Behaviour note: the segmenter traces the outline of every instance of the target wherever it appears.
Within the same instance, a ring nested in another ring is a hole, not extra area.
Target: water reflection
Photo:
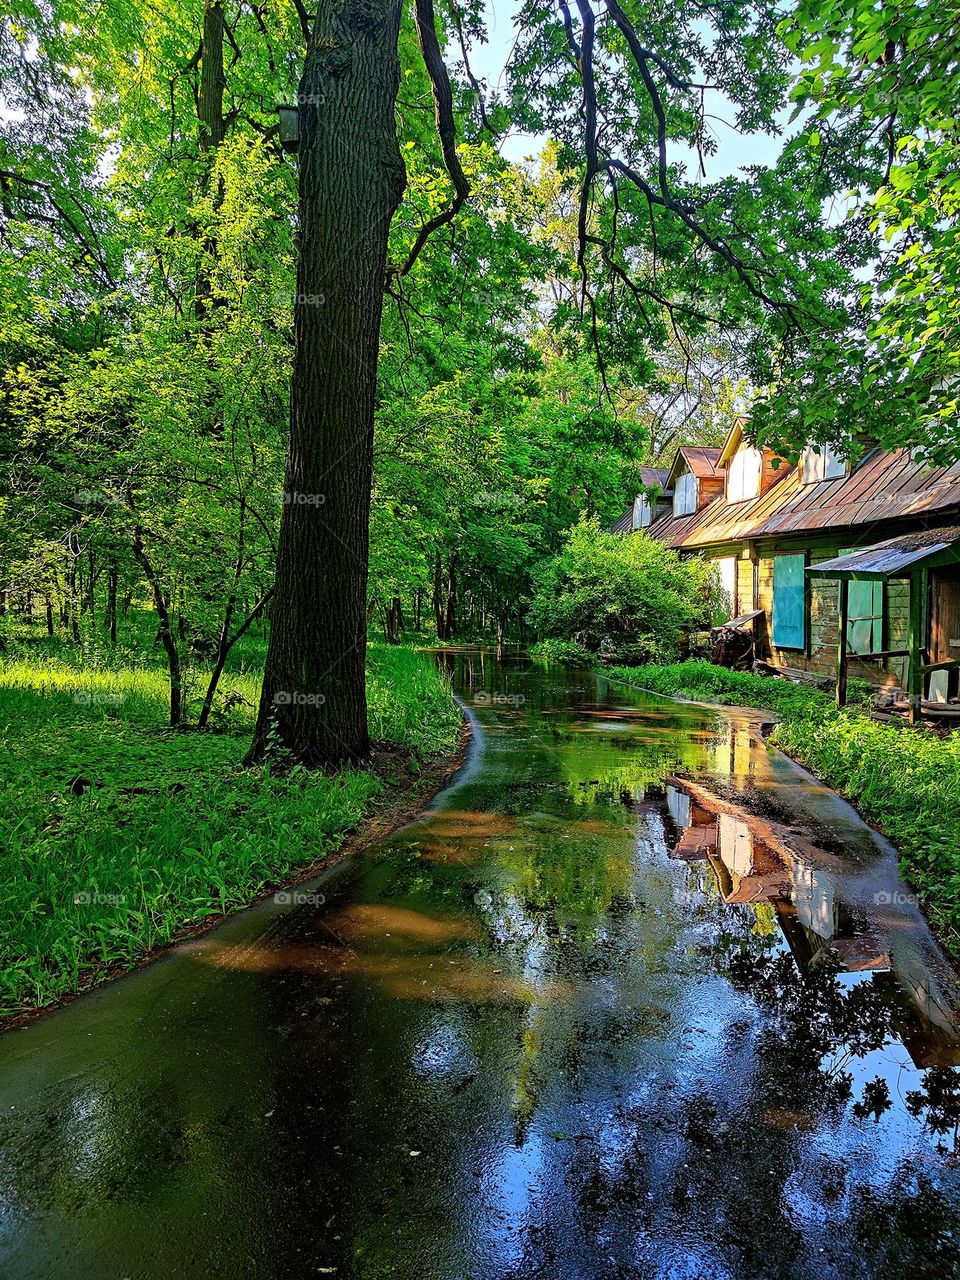
[[[696,783],[673,777],[666,782],[665,803],[672,834],[671,858],[709,863],[723,903],[769,904],[796,964],[786,966],[785,973],[808,973],[813,967],[850,974],[892,972],[898,992],[910,1003],[910,1017],[898,1019],[897,1031],[917,1066],[960,1064],[960,1024],[951,974],[939,958],[934,971],[923,965],[923,952],[930,952],[926,926],[914,914],[892,917],[887,911],[859,914],[844,898],[842,889],[849,872],[835,854],[817,849],[800,831],[742,812]],[[898,879],[886,890],[876,890],[875,899],[877,909],[907,895]],[[899,964],[892,964],[890,930],[894,930]],[[889,992],[883,998],[892,1005]]]
[[[603,1280],[661,1276],[755,1280],[960,1274],[960,1170],[954,1156],[959,1118],[957,982],[897,877],[895,854],[845,806],[768,748],[751,721],[633,694],[591,674],[539,668],[524,658],[447,650],[441,657],[483,728],[483,749],[428,816],[370,850],[325,890],[327,907],[262,908],[194,942],[163,963],[0,1043],[0,1256],[10,1275],[279,1277],[332,1274],[360,1279]]]

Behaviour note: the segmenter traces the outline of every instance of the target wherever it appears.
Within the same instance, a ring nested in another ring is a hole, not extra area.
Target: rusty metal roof
[[[641,483],[644,488],[658,488],[664,491],[669,475],[669,468],[662,467],[642,466],[640,469]]]
[[[858,576],[884,578],[907,573],[912,568],[954,547],[960,540],[960,526],[917,532],[882,542],[873,546],[808,567],[807,573],[828,578],[847,578]]]
[[[678,452],[694,475],[700,479],[717,477],[719,473],[717,465],[721,452],[720,448],[695,446],[681,446]]]
[[[640,469],[641,484],[644,489],[657,488],[661,491],[661,496],[665,496],[666,485],[670,469],[643,465]],[[633,504],[632,502],[610,528],[612,533],[624,533],[631,532],[633,528],[632,520]]]
[[[649,527],[650,535],[673,547],[695,549],[756,538],[844,528],[857,528],[894,520],[919,519],[954,508],[960,510],[960,463],[947,468],[929,467],[912,459],[907,449],[889,453],[878,450],[869,454],[845,477],[801,485],[797,466],[785,467],[783,475],[758,497],[747,502],[728,504],[722,494],[695,513],[682,517],[664,516]]]
[[[615,534],[622,533],[627,533],[632,531],[632,524],[633,504],[631,503],[617,520],[613,524],[610,531]]]

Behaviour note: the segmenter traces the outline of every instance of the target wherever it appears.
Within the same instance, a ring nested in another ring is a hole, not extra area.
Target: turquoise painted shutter
[[[772,625],[774,646],[802,650],[806,643],[805,583],[804,577],[805,555],[794,555],[778,556],[774,558],[773,590],[773,616]]]

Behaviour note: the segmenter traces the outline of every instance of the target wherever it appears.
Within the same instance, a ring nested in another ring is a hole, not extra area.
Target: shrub
[[[626,537],[603,532],[595,521],[582,521],[570,531],[565,548],[544,565],[537,576],[531,610],[532,625],[545,639],[571,641],[593,653],[606,652],[632,660],[668,659],[676,654],[686,629],[711,625],[719,603],[719,585],[714,568],[701,558],[682,559],[673,551],[640,532]]]
[[[537,643],[531,647],[530,652],[532,656],[570,666],[583,666],[588,665],[591,659],[591,653],[576,642],[555,638],[548,638]]]

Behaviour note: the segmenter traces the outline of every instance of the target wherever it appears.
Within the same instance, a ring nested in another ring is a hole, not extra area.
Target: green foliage
[[[569,640],[554,637],[539,641],[530,647],[529,652],[531,656],[549,662],[553,662],[569,666],[587,666],[593,657],[588,650],[581,645]]]
[[[607,674],[644,688],[703,701],[766,708],[780,717],[771,740],[807,766],[828,785],[850,799],[897,844],[904,873],[919,892],[930,918],[953,953],[960,954],[960,733],[943,738],[927,730],[913,730],[879,722],[854,709],[838,710],[829,695],[785,680],[732,671],[703,662],[688,662],[669,666],[610,669]]]
[[[873,263],[850,292],[846,325],[782,355],[779,384],[755,419],[762,432],[788,422],[798,444],[805,433],[823,441],[865,435],[891,449],[907,445],[937,464],[950,464],[960,456],[960,411],[956,389],[960,375],[960,140],[956,124],[960,86],[955,7],[918,0],[802,0],[782,25],[782,35],[803,63],[792,95],[805,120],[804,146],[826,171],[852,167],[842,211],[848,243],[858,242]]]
[[[681,559],[676,553],[641,533],[625,537],[604,532],[595,521],[581,521],[571,530],[564,549],[538,570],[531,610],[531,621],[545,636],[571,641],[592,652],[611,652],[629,660],[666,659],[676,654],[686,628],[709,624],[719,602],[719,588],[712,565],[697,558]]]
[[[0,908],[0,1011],[50,1002],[110,965],[131,966],[146,952],[169,941],[182,928],[246,904],[265,888],[333,850],[378,800],[383,787],[370,771],[351,770],[332,777],[296,769],[286,773],[241,768],[259,689],[258,673],[233,670],[225,681],[224,698],[238,700],[217,733],[177,733],[165,728],[164,672],[153,666],[81,666],[69,651],[58,660],[17,657],[0,664],[0,747],[5,763],[0,801],[0,840],[5,866]],[[368,695],[373,735],[403,746],[412,766],[452,747],[461,720],[447,682],[430,659],[409,649],[372,647],[369,658]]]

